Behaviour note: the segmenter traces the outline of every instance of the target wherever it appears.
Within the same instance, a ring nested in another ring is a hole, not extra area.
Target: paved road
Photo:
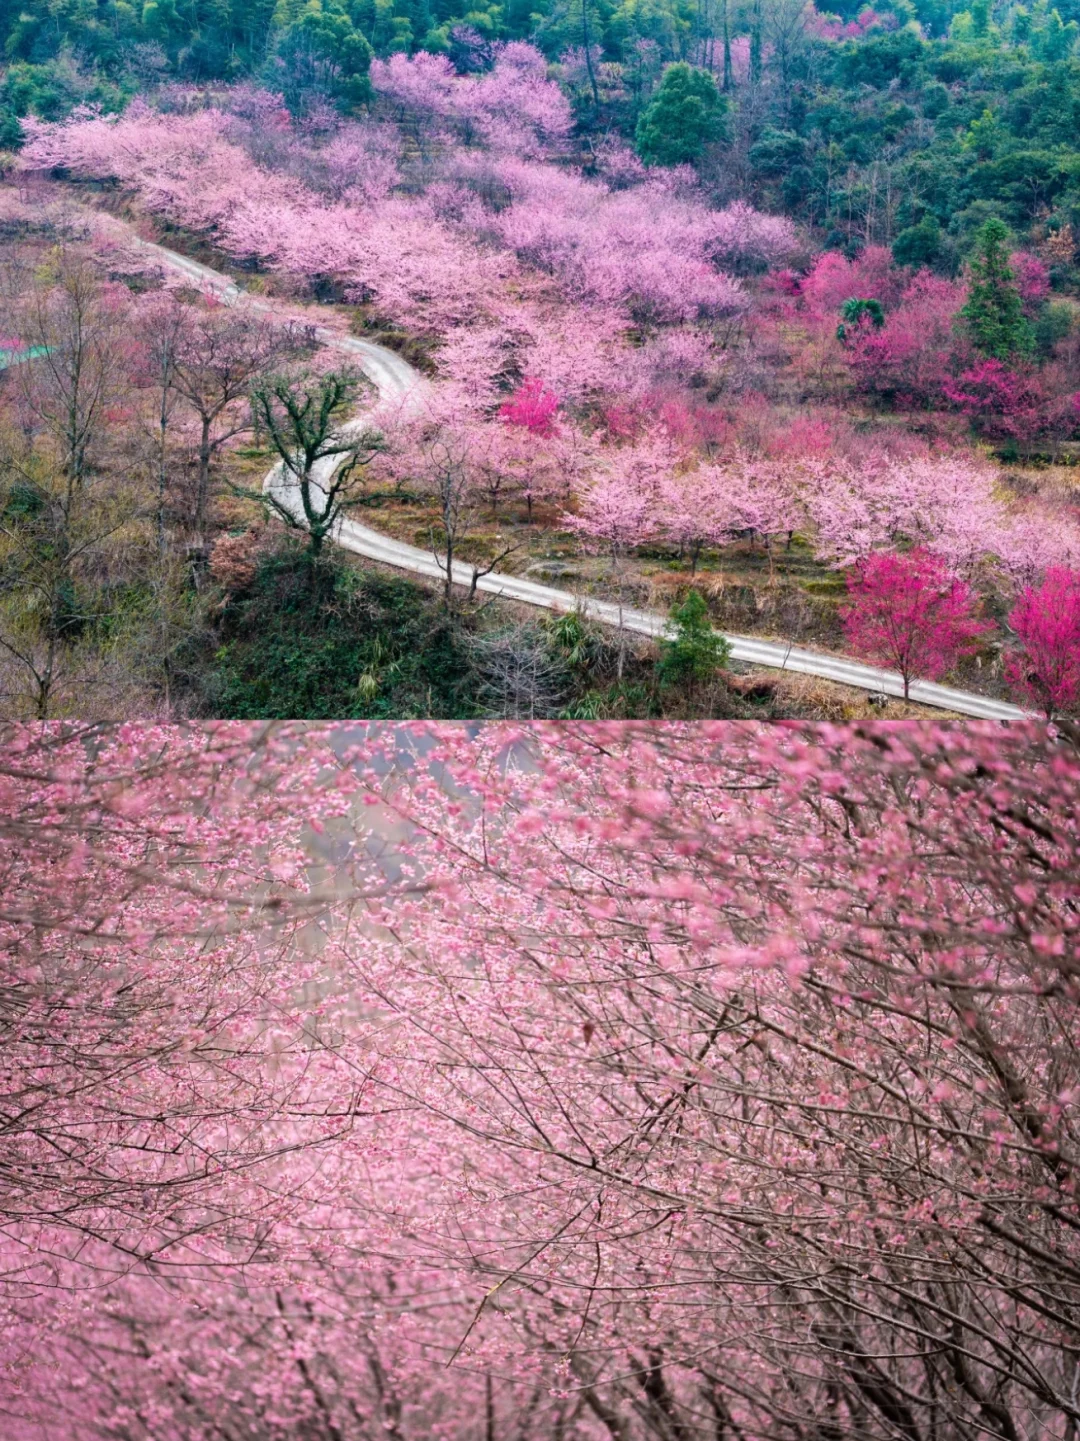
[[[747,636],[728,634],[733,659],[748,664],[818,677],[874,693],[903,697],[901,676],[845,658]],[[571,611],[578,608],[590,618],[650,637],[661,636],[667,619],[661,614],[627,608],[536,583],[523,577],[494,573],[477,579],[477,590],[554,611]],[[383,347],[320,327],[317,332],[320,341],[353,354],[384,400],[421,403],[426,382],[401,356]],[[333,537],[344,548],[372,560],[417,574],[441,580],[445,574],[431,552],[397,541],[351,519],[343,519]],[[977,718],[1008,720],[1021,719],[1026,713],[1015,705],[921,680],[910,687],[911,701]],[[242,303],[269,310],[273,306],[241,290],[230,278],[160,245],[138,240],[139,247],[154,254],[163,264],[188,275],[199,287],[211,289],[228,303]],[[266,477],[265,487],[286,500],[288,489],[280,465]],[[467,587],[472,584],[473,571],[467,564],[455,563],[454,580]]]

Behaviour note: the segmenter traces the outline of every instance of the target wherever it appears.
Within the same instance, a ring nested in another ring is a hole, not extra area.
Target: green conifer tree
[[[726,668],[730,660],[730,647],[726,638],[711,626],[705,601],[699,592],[691,590],[683,602],[673,607],[669,616],[666,636],[660,643],[660,654],[657,666],[658,678],[662,689],[678,688],[693,696],[701,685],[706,684],[714,678],[718,670]]]
[[[643,112],[637,125],[636,140],[639,156],[648,165],[675,165],[694,162],[700,158],[705,145],[722,138],[727,104],[709,73],[681,62],[669,66],[653,99]]]
[[[1023,314],[1022,301],[1009,261],[1009,231],[1001,220],[992,217],[984,223],[977,235],[975,252],[970,262],[969,298],[962,311],[976,349],[985,356],[1002,361],[1031,353],[1034,341],[1031,326]]]

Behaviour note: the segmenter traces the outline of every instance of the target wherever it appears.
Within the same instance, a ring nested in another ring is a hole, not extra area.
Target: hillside
[[[27,356],[7,384],[9,475],[44,474],[64,492],[76,452],[48,418],[69,305],[69,261],[118,344],[100,355],[104,390],[76,447],[83,468],[138,450],[121,483],[131,513],[119,528],[94,515],[93,488],[77,487],[95,535],[153,533],[184,623],[218,654],[230,547],[266,553],[286,513],[259,530],[259,465],[299,444],[289,396],[327,404],[327,424],[375,398],[309,331],[323,321],[396,350],[426,378],[420,406],[378,405],[312,547],[350,507],[396,538],[460,559],[662,612],[700,593],[713,626],[866,657],[908,677],[952,675],[971,688],[1055,709],[1073,704],[1079,640],[1026,637],[1012,617],[1079,609],[1080,542],[1073,463],[1080,438],[1080,376],[1069,135],[1073,32],[1051,17],[861,15],[847,24],[801,10],[782,39],[779,9],[727,16],[727,49],[696,20],[673,51],[623,32],[614,14],[596,29],[598,51],[566,49],[542,16],[530,43],[449,24],[447,45],[366,47],[325,12],[277,16],[258,53],[235,46],[228,77],[180,46],[138,94],[81,108],[24,97],[6,197],[13,346]],[[26,609],[27,579],[40,565],[22,519],[10,536],[12,654],[46,649],[49,672],[77,635],[98,667],[97,622],[63,628],[46,614],[104,615],[118,592],[145,595],[143,543],[93,542],[44,587],[70,598]],[[138,255],[113,261],[127,243],[121,222],[232,270],[241,291],[267,306],[253,331]],[[35,65],[124,90],[127,50],[76,59],[64,52],[11,64],[9,85]],[[192,597],[183,576],[193,555],[219,589]],[[627,54],[659,57],[652,81],[634,80]],[[302,33],[311,64],[274,68]],[[219,346],[244,352],[230,380],[212,358]],[[589,706],[643,704],[605,698],[607,685],[585,687]],[[41,664],[14,661],[41,696]],[[161,325],[184,355],[180,380]],[[61,243],[44,271],[29,259]],[[83,206],[73,226],[63,196]]]

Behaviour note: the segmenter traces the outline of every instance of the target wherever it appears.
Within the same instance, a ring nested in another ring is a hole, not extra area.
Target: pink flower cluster
[[[509,369],[540,376],[564,402],[701,373],[712,343],[686,323],[741,316],[750,304],[747,290],[721,267],[747,269],[780,261],[793,248],[794,231],[787,221],[742,206],[710,211],[679,172],[617,188],[535,159],[538,145],[491,128],[513,108],[532,136],[551,139],[561,130],[555,88],[530,46],[505,46],[487,76],[455,77],[444,62],[428,56],[387,60],[377,79],[393,89],[399,111],[440,110],[473,145],[448,144],[423,172],[419,192],[397,184],[404,177],[396,124],[370,121],[341,124],[323,136],[282,125],[278,98],[243,89],[224,98],[225,110],[185,105],[166,115],[136,101],[121,118],[81,113],[64,125],[32,123],[21,163],[32,170],[58,167],[82,177],[111,178],[137,194],[143,209],[205,236],[243,264],[264,267],[308,283],[331,284],[385,321],[406,326],[438,340],[439,371],[494,401],[496,378]],[[630,321],[661,329],[628,350],[624,333]],[[474,117],[468,136],[459,130],[462,116]]]
[[[1076,1325],[1059,1299],[1079,1265],[1076,1164],[1080,764],[1067,736],[1035,724],[560,723],[435,724],[325,732],[309,725],[127,728],[93,737],[12,730],[0,768],[4,1076],[10,1107],[2,1182],[0,1381],[12,1441],[57,1436],[446,1441],[484,1434],[541,1441],[792,1435],[825,1415],[832,1435],[869,1441],[994,1433],[1020,1437],[1032,1415],[1055,1441],[1070,1435]],[[920,598],[964,597],[924,558]]]
[[[855,458],[827,452],[828,437],[810,433],[804,453],[757,454],[736,447],[710,463],[698,464],[677,447],[666,427],[655,427],[627,445],[598,448],[595,480],[583,488],[576,509],[566,522],[605,549],[628,549],[624,529],[634,522],[637,544],[659,541],[693,553],[703,546],[722,546],[742,532],[759,536],[768,544],[797,532],[810,539],[819,557],[846,568],[872,554],[904,545],[931,546],[953,573],[970,577],[998,566],[1012,579],[1028,579],[1056,563],[1080,565],[1080,529],[1063,517],[1052,525],[1035,509],[1016,511],[999,500],[995,475],[989,467],[962,455],[893,456],[870,450]]]
[[[459,76],[446,56],[419,52],[411,58],[402,53],[371,63],[371,79],[375,90],[399,109],[429,122],[433,119],[451,124],[465,142],[478,141],[489,147],[510,153],[543,156],[562,148],[573,122],[569,103],[557,84],[547,78],[547,64],[539,51],[525,42],[510,42],[496,46],[494,66],[484,74]]]

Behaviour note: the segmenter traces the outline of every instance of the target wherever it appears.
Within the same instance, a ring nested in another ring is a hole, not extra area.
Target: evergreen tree
[[[657,668],[661,688],[680,688],[692,696],[699,686],[712,680],[718,670],[726,668],[730,659],[730,647],[725,637],[713,629],[709,619],[706,602],[698,591],[691,590],[684,601],[671,609],[667,629],[667,637],[660,642],[660,653]]]
[[[727,101],[721,96],[711,74],[681,62],[668,66],[656,95],[641,115],[636,130],[636,142],[639,155],[646,164],[668,166],[696,162],[706,145],[722,138]]]
[[[1003,222],[992,217],[984,223],[977,235],[975,253],[970,262],[970,281],[969,298],[962,311],[975,346],[982,355],[1002,361],[1032,352],[1033,340],[1030,324],[1024,316],[1021,296],[1009,263],[1009,232]]]
[[[371,94],[368,72],[373,53],[371,45],[361,31],[356,28],[346,8],[337,0],[308,0],[301,11],[281,31],[277,49],[282,65],[283,93],[294,112],[302,112],[312,96],[324,97],[346,110],[367,100]]]
[[[916,224],[901,231],[893,242],[892,253],[896,264],[916,269],[930,267],[941,258],[942,242],[940,226],[934,217],[926,216]]]

